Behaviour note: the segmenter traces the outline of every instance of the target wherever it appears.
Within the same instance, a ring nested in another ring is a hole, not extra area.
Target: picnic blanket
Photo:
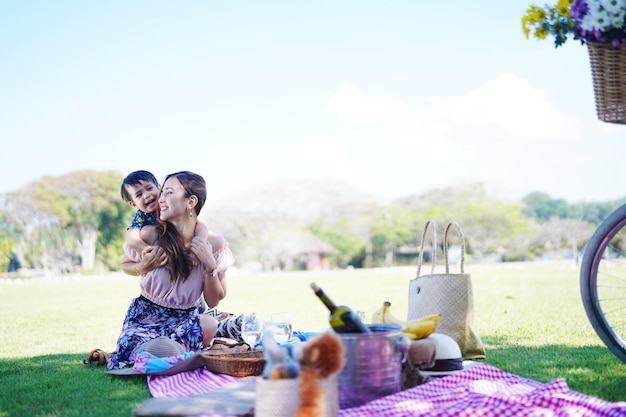
[[[370,402],[361,406],[340,410],[338,417],[375,417],[442,416],[598,416],[604,417],[626,416],[626,402],[609,402],[570,390],[563,378],[543,383],[504,371],[485,363],[480,363],[456,374],[432,380],[426,383]],[[146,401],[160,409],[158,415],[199,415],[180,403],[176,406],[176,398],[181,400],[201,397],[210,391],[219,392],[221,387],[236,386],[242,379],[212,373],[205,369],[200,369],[171,376],[148,376],[148,386],[153,398]],[[145,416],[140,405],[135,414]],[[250,384],[255,378],[247,378],[246,382]],[[221,414],[202,414],[213,417]],[[163,406],[159,408],[159,401],[163,401]],[[245,389],[252,389],[249,384]]]

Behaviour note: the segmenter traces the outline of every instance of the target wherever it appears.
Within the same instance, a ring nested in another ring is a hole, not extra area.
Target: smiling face
[[[145,180],[141,180],[135,185],[126,184],[125,186],[128,193],[131,198],[130,205],[146,213],[153,213],[156,211],[158,203],[158,198],[159,190],[157,184]]]
[[[171,221],[179,217],[186,215],[191,210],[190,201],[191,197],[188,197],[188,193],[182,185],[178,178],[174,177],[169,177],[163,185],[161,193],[158,201],[160,209],[160,219],[166,221]]]

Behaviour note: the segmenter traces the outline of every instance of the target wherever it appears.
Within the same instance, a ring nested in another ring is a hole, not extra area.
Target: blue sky
[[[336,179],[385,200],[466,182],[483,181],[492,196],[515,199],[535,190],[572,201],[601,201],[626,196],[626,188],[615,184],[626,150],[626,126],[607,124],[596,120],[587,49],[571,39],[564,47],[555,50],[551,41],[526,40],[519,23],[528,1],[434,2],[408,1],[182,1],[94,1],[6,1],[0,3],[0,136],[4,148],[0,168],[0,193],[11,191],[46,175],[59,175],[82,169],[115,170],[125,174],[137,169],[149,169],[159,178],[185,168],[206,176],[212,198],[218,201],[234,193],[292,179]]]

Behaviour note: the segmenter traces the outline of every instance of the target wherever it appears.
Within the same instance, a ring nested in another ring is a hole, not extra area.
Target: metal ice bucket
[[[354,407],[401,390],[401,370],[410,346],[410,340],[401,334],[402,326],[393,324],[369,324],[370,334],[355,334],[337,333],[343,343],[345,350],[345,364],[338,377],[339,389],[339,405],[340,409]]]

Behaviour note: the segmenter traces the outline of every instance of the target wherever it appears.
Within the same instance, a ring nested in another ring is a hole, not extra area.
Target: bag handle
[[[434,222],[432,219],[428,219],[425,224],[422,236],[420,251],[418,260],[417,271],[416,277],[419,277],[423,259],[424,248],[424,244],[429,225],[431,226],[432,238],[432,257],[431,255],[432,265],[431,274],[434,274],[434,270],[436,262],[436,227]]]
[[[445,269],[446,273],[449,273],[448,245],[448,234],[450,229],[453,224],[456,228],[460,237],[461,251],[460,273],[463,274],[464,272],[464,264],[465,246],[465,242],[463,233],[459,224],[455,221],[450,221],[447,225],[445,229],[444,238],[444,247]]]

